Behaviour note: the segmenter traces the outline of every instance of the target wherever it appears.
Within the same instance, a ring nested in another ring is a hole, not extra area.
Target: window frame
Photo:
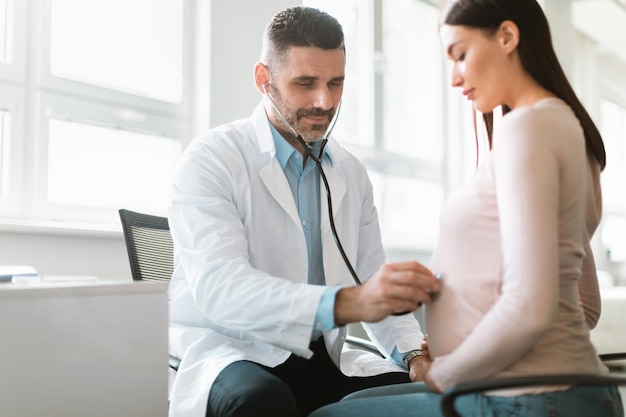
[[[182,98],[179,104],[55,76],[50,72],[50,37],[52,0],[7,0],[13,2],[15,18],[13,40],[13,63],[0,66],[0,108],[9,97],[11,102],[3,106],[9,108],[12,120],[9,150],[12,163],[8,175],[8,194],[5,199],[0,196],[0,216],[4,224],[50,225],[54,222],[66,222],[85,229],[96,230],[102,227],[118,228],[119,218],[110,208],[55,204],[47,200],[48,124],[50,118],[77,121],[155,135],[176,138],[184,148],[190,129],[190,79],[192,74],[191,55],[195,20],[193,16],[197,5],[193,1],[181,0],[183,9]],[[2,89],[7,89],[11,94],[4,94]]]
[[[0,194],[0,216],[18,216],[21,212],[24,193],[25,164],[17,162],[25,160],[25,142],[23,139],[25,135],[24,127],[25,113],[25,95],[23,90],[17,86],[0,82],[0,108],[8,113],[11,120],[11,126],[10,135],[5,138],[4,149],[0,166],[2,176],[0,180],[5,181],[4,175],[6,175],[6,181],[4,185],[7,187],[7,195]]]
[[[47,187],[49,124],[51,119],[79,122],[92,125],[120,129],[126,131],[144,133],[174,139],[182,142],[185,125],[184,121],[174,118],[140,112],[126,108],[112,107],[102,102],[88,101],[67,96],[62,96],[56,93],[41,92],[36,95],[37,116],[35,125],[37,129],[36,136],[40,139],[35,158],[34,177],[33,214],[34,218],[49,219],[58,219],[68,221],[118,223],[117,212],[113,213],[110,208],[70,205],[50,202],[47,198]],[[124,117],[127,113],[131,117]],[[140,123],[136,119],[143,119]]]
[[[10,37],[11,41],[12,61],[9,63],[0,62],[0,80],[4,82],[17,83],[21,83],[25,81],[26,77],[26,61],[28,46],[28,33],[27,29],[28,21],[28,12],[31,6],[30,0],[6,0],[13,17],[13,21],[10,27],[13,31]]]
[[[132,108],[140,108],[147,112],[156,114],[171,115],[178,117],[184,117],[188,112],[187,87],[183,85],[182,99],[180,103],[173,103],[114,89],[60,77],[53,74],[50,67],[51,57],[51,4],[53,0],[38,0],[42,3],[39,12],[38,39],[37,43],[39,51],[36,57],[39,61],[37,65],[36,82],[38,89],[52,91],[79,97],[97,102],[109,102]],[[189,34],[188,25],[190,10],[189,2],[183,0],[183,45],[191,39]],[[183,76],[187,73],[189,64],[188,55],[183,46]]]

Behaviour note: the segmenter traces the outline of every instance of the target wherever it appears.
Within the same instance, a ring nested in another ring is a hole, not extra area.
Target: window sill
[[[40,221],[28,220],[0,219],[0,233],[40,235],[72,236],[83,237],[112,238],[119,238],[123,237],[120,225],[113,225],[90,223],[79,223],[55,221]]]

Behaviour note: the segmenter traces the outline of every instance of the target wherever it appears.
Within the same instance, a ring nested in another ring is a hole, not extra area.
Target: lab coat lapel
[[[323,168],[329,184],[331,192],[333,211],[333,216],[337,215],[340,206],[346,193],[347,185],[346,178],[343,172],[338,167],[337,160],[334,161],[334,165],[331,167],[327,160],[323,160]],[[322,181],[320,181],[320,198],[322,214],[322,225],[329,225],[328,212],[327,195]]]
[[[272,196],[280,205],[294,222],[298,225],[300,225],[300,220],[294,198],[286,178],[276,158],[272,158],[269,164],[265,166],[259,171],[259,175],[262,181]],[[298,230],[303,230],[300,226]]]
[[[268,164],[262,167],[259,171],[259,177],[272,196],[299,227],[297,228],[302,231],[300,224],[300,220],[294,198],[285,175],[276,158],[276,150],[269,126],[269,123],[261,102],[256,108],[253,114],[252,118],[260,151],[262,155],[269,154],[270,160]]]

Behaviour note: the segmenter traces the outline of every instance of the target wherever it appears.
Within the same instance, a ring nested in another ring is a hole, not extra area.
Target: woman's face
[[[501,104],[507,104],[507,67],[509,70],[509,48],[504,47],[504,40],[499,30],[491,35],[480,29],[454,25],[442,25],[440,32],[444,50],[452,64],[451,83],[452,87],[460,87],[464,96],[473,103],[475,109],[484,113],[489,112]]]

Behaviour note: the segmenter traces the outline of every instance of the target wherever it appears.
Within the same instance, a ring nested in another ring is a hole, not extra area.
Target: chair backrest
[[[132,276],[134,281],[170,281],[173,271],[173,245],[167,217],[163,217],[136,212],[120,208],[119,213],[130,263]],[[169,367],[177,371],[182,360],[169,353]]]
[[[173,270],[173,244],[167,218],[148,214],[140,213],[120,208],[119,213],[130,263],[133,280],[170,281]]]

